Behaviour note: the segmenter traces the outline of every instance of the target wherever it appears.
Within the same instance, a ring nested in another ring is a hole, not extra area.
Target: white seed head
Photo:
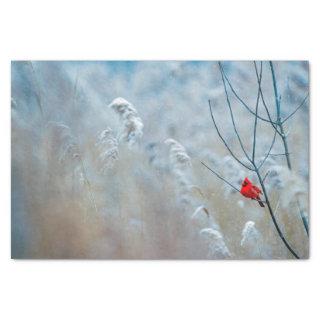
[[[208,258],[226,258],[231,257],[230,251],[229,250],[226,245],[223,237],[220,231],[210,228],[205,228],[200,231],[200,235],[202,235],[208,243],[209,245],[209,251]]]
[[[100,169],[101,173],[105,174],[108,170],[112,168],[119,157],[118,145],[118,141],[117,140],[113,135],[112,129],[108,127],[108,128],[102,131],[99,136],[97,140],[96,146],[99,150],[99,155]]]
[[[143,134],[143,129],[144,125],[135,108],[132,104],[123,98],[119,97],[119,98],[114,99],[108,107],[114,110],[118,114],[121,121],[121,128],[119,134],[119,140],[127,142],[130,147],[131,147],[135,144],[142,138]]]
[[[191,165],[191,160],[185,148],[180,143],[173,139],[167,139],[164,143],[170,147],[170,160],[171,164],[175,167],[182,167]]]
[[[170,150],[169,149],[169,154],[171,166],[171,170],[175,178],[176,186],[177,184],[178,197],[180,202],[185,205],[191,204],[193,202],[192,189],[194,185],[190,181],[190,173],[187,169],[191,166],[190,158],[187,153],[186,150],[180,143],[173,139],[167,139],[164,143],[169,146]]]
[[[259,233],[255,226],[255,223],[252,221],[247,221],[242,231],[241,247],[242,246],[244,246],[249,243],[254,244],[258,241],[259,237]]]
[[[298,198],[305,198],[305,202],[307,202],[307,196],[308,190],[306,182],[295,173],[284,166],[277,165],[269,167],[269,174],[266,179],[266,185],[268,190],[273,191],[277,191],[280,196],[281,202],[281,208],[288,209],[291,204],[295,202]],[[303,204],[305,207],[306,203]]]

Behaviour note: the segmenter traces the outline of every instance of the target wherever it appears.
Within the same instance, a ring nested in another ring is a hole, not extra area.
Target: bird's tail
[[[260,197],[258,197],[257,200],[259,204],[261,207],[265,207],[264,203],[261,201]]]

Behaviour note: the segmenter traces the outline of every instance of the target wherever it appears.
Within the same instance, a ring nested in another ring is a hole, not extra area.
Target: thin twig
[[[239,134],[236,126],[234,117],[231,105],[224,78],[222,70],[221,63],[219,62],[221,76],[222,78],[224,89],[226,97],[227,103],[229,110],[234,130],[237,137],[242,150],[249,162],[252,162],[245,149],[242,141]],[[258,98],[260,95],[259,93]]]
[[[201,160],[202,165],[203,165],[214,174],[220,179],[230,186],[232,188],[237,191],[237,192],[241,194],[241,192],[238,188],[233,185],[219,174],[212,169],[203,162]],[[250,200],[258,201],[264,203],[266,202],[260,199],[252,199]]]
[[[283,120],[282,119],[282,124],[292,117],[305,103],[309,96],[309,93],[308,93],[299,106],[288,116]]]
[[[270,153],[270,156],[285,156],[288,154],[284,153],[280,153],[274,154]],[[290,152],[289,154],[291,154]]]
[[[300,259],[299,257],[289,244],[285,238],[278,224],[276,219],[272,208],[270,203],[264,183],[262,179],[259,171],[257,167],[256,169],[256,173],[263,191],[265,198],[266,203],[269,210],[269,213],[273,222],[280,237],[283,242],[287,248],[292,254],[295,258]]]
[[[231,118],[235,133],[237,136],[241,147],[244,153],[249,161],[253,166],[253,170],[256,174],[259,180],[260,184],[262,188],[265,199],[271,218],[276,229],[282,241],[290,252],[298,259],[300,258],[291,247],[285,238],[280,228],[274,215],[273,210],[269,201],[266,189],[264,183],[264,181],[261,177],[259,169],[261,166],[257,167],[254,161],[255,149],[255,141],[256,137],[254,137],[253,159],[250,159],[245,150],[238,132],[236,127],[234,118],[225,83],[223,71],[221,63],[219,62],[220,71],[223,82],[227,103],[230,113]],[[256,107],[255,118],[254,135],[256,135],[257,121],[259,117],[258,113],[258,109],[259,99],[261,91],[261,76],[262,68],[261,66],[260,76],[258,80],[259,87],[258,91],[258,95]],[[279,125],[280,117],[280,98],[278,97],[276,85],[274,76],[274,84],[276,100],[277,112],[277,121],[276,125]],[[231,150],[219,131],[214,118],[210,101],[209,100],[209,104],[211,116],[219,136],[229,151],[230,152]],[[205,166],[220,179],[239,192],[239,190],[213,170],[203,163],[201,163]],[[275,137],[274,137],[270,148],[264,160],[264,162],[270,153],[274,143],[276,135],[276,129],[275,131]],[[243,165],[243,164],[238,158],[234,156],[234,157],[239,163]],[[231,84],[228,85],[232,88]],[[283,133],[283,131],[280,132]]]
[[[280,104],[280,99],[278,94],[277,83],[273,65],[272,61],[269,61],[270,68],[272,76],[272,78],[274,93],[275,100],[277,112],[277,121],[280,128],[281,136],[281,137],[283,141],[285,151],[288,169],[291,170],[291,162],[290,160],[288,146],[286,136],[285,137],[283,126],[281,121]]]
[[[269,169],[262,180],[263,184],[264,183],[266,179],[270,172],[270,171]]]
[[[272,61],[269,62],[272,75],[274,90],[275,98],[277,106],[278,114],[278,121],[281,133],[282,133],[281,136],[283,143],[285,151],[284,155],[285,155],[287,163],[287,166],[290,171],[292,170],[290,158],[290,153],[288,148],[287,137],[284,133],[283,125],[284,121],[288,120],[304,103],[308,95],[306,97],[302,102],[300,105],[291,115],[281,122],[280,113],[280,103],[278,103],[277,92],[277,86],[275,74]],[[303,219],[303,214],[300,207],[299,201],[297,199],[297,204],[298,210],[305,228],[307,235],[309,235],[309,228],[308,223],[306,219]]]
[[[258,167],[259,171],[263,165],[270,155],[270,153],[275,143],[276,139],[277,132],[275,129],[274,134],[271,144],[267,153],[262,161]]]
[[[240,193],[240,190],[234,186],[220,175],[212,169],[205,164],[205,163],[201,161],[202,165],[203,165],[209,170],[213,173],[220,179],[230,186],[232,188],[238,192]]]
[[[301,208],[300,204],[297,198],[296,203],[297,201],[297,205],[299,209],[300,216],[302,220],[306,231],[308,236],[309,236],[309,231],[308,218],[304,212]]]
[[[240,102],[249,112],[255,116],[256,116],[255,112],[253,111],[252,110],[244,101],[237,93],[233,87],[226,74],[223,68],[222,64],[220,64],[221,66],[221,70],[224,76],[224,77],[228,84],[231,90],[234,95]],[[262,117],[258,115],[257,114],[258,119],[263,121],[268,122],[274,123],[271,119],[267,119]]]
[[[239,159],[233,152],[230,148],[225,140],[221,134],[219,128],[218,128],[214,117],[213,114],[211,103],[210,99],[209,102],[209,107],[212,120],[214,124],[216,130],[221,140],[224,144],[227,149],[233,158],[239,163],[246,168],[251,171],[255,171],[250,167],[248,166]]]
[[[275,217],[277,214],[277,213],[280,203],[280,197],[275,208],[274,213]]]
[[[259,117],[255,116],[254,126],[253,139],[252,157],[252,161],[254,164],[255,160],[256,142],[257,128],[257,126],[258,118]],[[258,111],[260,96],[260,88],[259,86],[258,93],[256,103],[255,114],[258,115]],[[259,83],[261,83],[263,67],[261,62],[260,70]],[[255,65],[256,67],[256,64]]]
[[[259,78],[258,72],[255,60],[254,62],[254,66],[257,80],[262,102],[268,116],[269,120],[269,122],[280,136],[281,134],[282,133],[278,130],[277,125],[278,123],[272,120],[271,117],[269,109],[265,101],[263,93],[261,86],[261,81]],[[255,114],[257,117],[259,116]]]

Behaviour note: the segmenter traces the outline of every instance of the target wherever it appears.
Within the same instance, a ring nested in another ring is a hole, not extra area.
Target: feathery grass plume
[[[95,199],[92,190],[91,184],[88,178],[81,153],[80,152],[79,147],[69,127],[61,123],[52,121],[47,124],[47,129],[48,133],[47,137],[47,141],[49,149],[47,152],[48,162],[52,159],[56,159],[60,165],[59,167],[59,171],[61,175],[67,178],[71,173],[72,179],[72,185],[73,191],[77,186],[77,182],[81,185],[85,185],[87,189],[89,198],[97,214],[98,212]],[[55,174],[55,170],[49,169],[49,171]]]
[[[204,236],[204,237],[208,244],[209,248],[209,252],[207,256],[209,258],[219,258],[217,259],[230,258],[231,256],[229,250],[226,245],[224,239],[222,235],[218,230],[210,228],[204,228],[200,230],[200,235]]]
[[[191,192],[194,188],[199,189],[190,182],[189,174],[189,170],[191,167],[191,160],[184,147],[180,143],[173,139],[167,139],[164,143],[170,147],[169,157],[170,155],[170,161],[172,168],[172,173],[174,174],[177,184],[177,188],[179,192],[179,199],[188,209],[196,207],[196,208],[190,218],[192,223],[200,230],[199,234],[205,241],[209,249],[207,256],[209,258],[223,258],[230,257],[230,253],[225,243],[222,235],[217,224],[215,222],[208,210],[203,204],[199,205]]]
[[[124,99],[120,97],[118,97],[111,102],[108,107],[113,109],[119,116],[122,123],[122,127],[119,133],[119,141],[124,141],[128,143],[129,147],[131,147],[138,142],[142,138],[144,125],[135,108],[131,103]]]
[[[194,225],[200,230],[199,234],[204,240],[208,246],[209,250],[208,251],[207,258],[226,258],[231,257],[229,250],[225,243],[222,233],[219,230],[219,226],[215,221],[213,217],[206,208],[206,207],[202,205],[197,207],[192,216],[191,215],[191,219]]]
[[[183,169],[189,166],[191,166],[191,160],[184,146],[182,145],[177,141],[173,139],[167,139],[164,143],[170,147],[170,161],[174,168],[177,169]]]
[[[193,204],[192,193],[192,189],[194,186],[190,181],[188,169],[191,165],[191,160],[184,147],[180,143],[173,139],[165,139],[165,144],[169,146],[170,150],[169,151],[170,162],[172,167],[172,172],[174,175],[177,186],[178,196],[180,203],[185,205],[189,205]]]
[[[201,205],[197,207],[191,217],[192,222],[200,229],[208,228],[217,229],[218,227],[213,218],[210,214],[208,210],[204,205]]]
[[[74,161],[78,156],[78,148],[74,138],[69,127],[59,122],[49,121],[46,126],[46,140],[48,148],[48,156],[52,159],[56,159],[59,164],[63,164],[64,167]]]
[[[242,231],[242,233],[241,246],[245,246],[248,242],[254,243],[258,240],[259,236],[258,232],[253,221],[247,221]]]
[[[108,128],[102,131],[99,136],[97,140],[96,147],[98,148],[99,152],[99,159],[100,173],[105,174],[108,170],[112,168],[119,157],[118,142],[116,138],[113,135],[112,129],[108,127]]]
[[[295,203],[299,199],[303,207],[306,207],[307,199],[307,186],[305,181],[292,171],[284,166],[276,165],[269,168],[269,174],[266,180],[266,185],[269,190],[276,190],[280,193],[281,203],[281,208],[288,209],[290,205]],[[303,211],[306,211],[306,208],[302,208]]]
[[[243,247],[248,249],[248,252],[246,256],[254,258],[262,258],[261,255],[261,236],[258,230],[256,229],[255,224],[253,221],[247,221],[242,231],[242,237],[240,245]]]

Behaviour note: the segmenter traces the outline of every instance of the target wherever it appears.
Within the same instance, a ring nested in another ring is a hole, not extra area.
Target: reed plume
[[[114,110],[118,115],[120,119],[121,123],[121,127],[118,136],[119,141],[123,141],[128,143],[129,147],[131,147],[140,141],[143,135],[143,129],[144,125],[141,119],[138,115],[136,108],[132,104],[126,100],[120,97],[118,97],[111,102],[108,107]]]
[[[111,128],[108,127],[108,128],[102,131],[99,135],[96,144],[97,149],[98,147],[99,153],[99,161],[100,171],[103,175],[104,174],[110,169],[114,166],[119,157],[118,143],[117,139],[113,136],[113,132]]]

